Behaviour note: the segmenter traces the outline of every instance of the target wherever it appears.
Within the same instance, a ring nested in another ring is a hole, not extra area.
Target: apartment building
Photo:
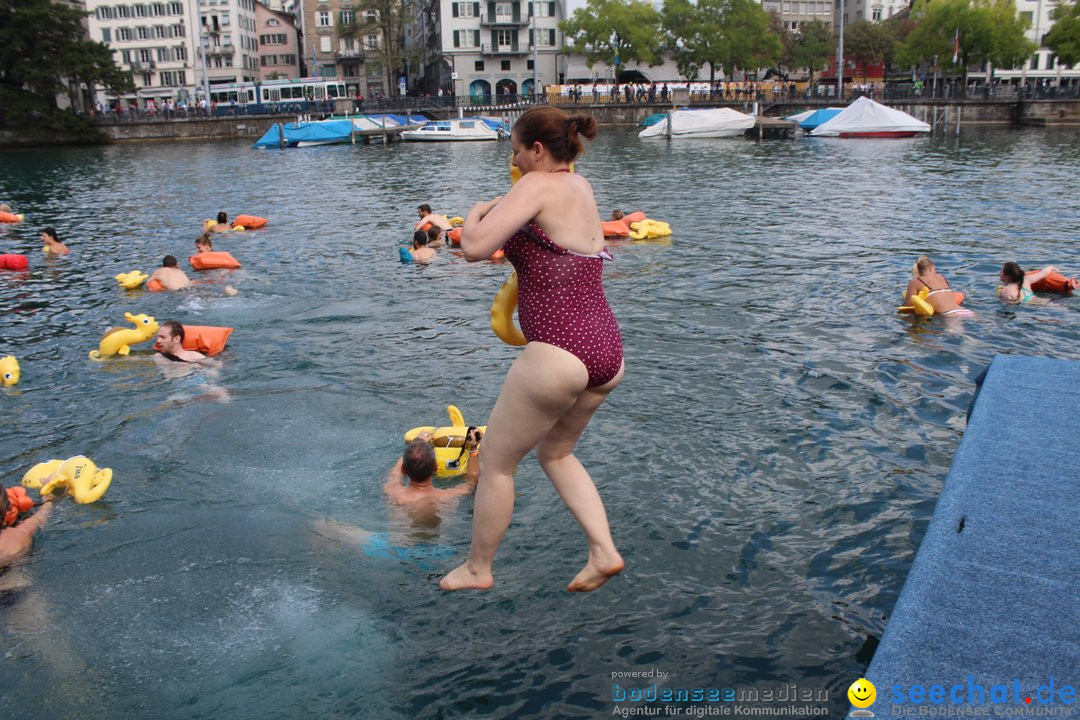
[[[108,45],[114,52],[114,58],[121,68],[131,71],[137,90],[121,99],[126,104],[134,103],[144,108],[151,99],[159,107],[167,100],[191,102],[202,95],[204,76],[200,46],[205,49],[206,63],[205,81],[211,86],[259,79],[261,70],[255,0],[87,0],[89,36]],[[103,102],[109,100],[101,90],[96,90],[97,99]]]
[[[832,27],[834,20],[834,9],[833,5],[836,0],[762,0],[762,6],[767,11],[776,13],[780,19],[784,27],[791,31],[797,32],[802,23],[812,21],[821,21]],[[894,7],[898,9],[908,7],[903,0],[899,0],[888,9],[891,16]],[[852,0],[852,2],[862,2],[866,0]],[[879,0],[869,0],[874,3]]]
[[[565,0],[429,0],[421,9],[418,20],[410,29],[406,44],[414,56],[409,81],[411,90],[432,95],[440,93],[485,98],[534,93],[534,82],[541,86],[560,82],[566,70],[558,66],[562,56],[563,36],[557,24],[566,17]]]
[[[256,23],[258,31],[258,41],[260,70],[259,75],[260,80],[284,78],[293,79],[301,77],[299,61],[300,47],[295,20],[293,16],[282,11],[277,11],[261,3],[256,3]]]
[[[378,60],[377,51],[380,46],[380,36],[374,30],[360,38],[342,37],[339,30],[358,21],[362,23],[375,23],[379,17],[375,11],[361,11],[353,0],[303,0],[300,13],[303,55],[301,65],[309,77],[341,78],[345,83],[347,95],[354,96],[357,92],[369,98],[386,96],[385,78]]]

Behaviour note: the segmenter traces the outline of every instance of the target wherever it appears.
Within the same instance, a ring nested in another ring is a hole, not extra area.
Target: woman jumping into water
[[[623,569],[624,563],[613,543],[603,503],[588,473],[572,452],[594,412],[623,378],[622,342],[618,324],[604,296],[601,275],[606,254],[596,201],[590,184],[568,167],[583,149],[580,137],[595,138],[596,122],[589,116],[569,116],[558,108],[543,106],[526,111],[515,124],[511,137],[514,164],[523,175],[506,195],[474,206],[466,216],[461,246],[468,261],[484,260],[501,247],[519,275],[519,322],[528,343],[511,366],[489,421],[475,502],[470,558],[440,581],[442,589],[489,588],[493,584],[492,561],[512,516],[514,500],[514,471],[521,460],[533,447],[545,472],[585,533],[589,551],[585,566],[567,586],[570,591],[593,591]]]

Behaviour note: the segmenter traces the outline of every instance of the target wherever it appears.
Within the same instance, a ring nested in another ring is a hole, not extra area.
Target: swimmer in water
[[[11,504],[7,490],[0,484],[0,574],[8,567],[16,564],[29,554],[32,544],[34,534],[44,526],[52,510],[52,496],[44,497],[39,511],[20,521],[18,509]]]
[[[1039,271],[1027,275],[1016,262],[1007,262],[1003,266],[998,277],[1004,285],[1000,288],[1000,297],[1002,301],[1015,303],[1031,301],[1036,297],[1032,289],[1032,285],[1046,278],[1058,269],[1054,266],[1048,266]]]
[[[56,255],[65,255],[70,253],[69,248],[58,239],[56,230],[52,227],[45,227],[41,233],[40,238],[45,244],[45,249],[49,254]]]
[[[228,223],[227,215],[224,211],[217,213],[216,222],[207,226],[205,230],[207,232],[219,233],[223,232],[227,232],[231,230],[231,228]]]
[[[419,230],[429,223],[434,226],[438,227],[445,232],[450,230],[452,226],[445,216],[433,213],[430,205],[423,204],[418,207],[419,220],[414,226],[414,230]]]
[[[428,247],[428,235],[426,231],[422,230],[415,230],[412,247],[409,251],[415,263],[425,264],[430,262],[435,259],[436,255],[435,251]]]
[[[947,317],[974,317],[974,313],[958,304],[955,295],[945,277],[936,271],[933,261],[928,256],[921,256],[916,261],[912,270],[913,277],[909,282],[903,297],[904,305],[912,305],[911,298],[919,293],[924,287],[930,289],[926,299],[933,309],[935,314]]]
[[[208,356],[193,350],[187,350],[183,348],[183,342],[185,335],[185,331],[181,323],[174,320],[170,320],[161,324],[155,338],[154,348],[159,351],[156,359],[163,363],[176,362],[191,363],[206,360]]]
[[[147,283],[156,280],[161,283],[162,287],[167,290],[177,290],[185,288],[192,284],[184,272],[178,268],[176,256],[167,255],[163,258],[162,267],[155,270],[147,280]]]

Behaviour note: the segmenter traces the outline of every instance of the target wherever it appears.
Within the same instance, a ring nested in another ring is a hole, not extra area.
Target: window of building
[[[378,49],[380,45],[379,36],[376,34],[368,34],[365,39],[365,47],[370,50],[374,50]]]
[[[168,48],[156,48],[156,58],[158,62],[166,62],[170,60]]]
[[[355,17],[354,11],[350,9],[344,9],[339,12],[339,22],[344,25],[347,25],[352,23]]]
[[[364,22],[368,24],[374,23],[378,21],[378,13],[375,11],[364,11],[363,16]]]
[[[474,62],[474,71],[481,72],[479,71],[484,71],[484,61],[480,60]]]
[[[165,26],[153,26],[153,37],[156,39],[163,39],[167,37],[167,34]]]
[[[174,46],[174,56],[177,60],[186,61],[187,57],[186,47],[182,45]]]
[[[497,48],[501,50],[512,50],[516,40],[516,30],[506,29],[498,29],[495,33],[495,37]]]
[[[131,30],[125,27],[121,27],[116,29],[116,34],[117,40],[122,42],[131,40]]]
[[[164,16],[166,13],[166,9],[164,3],[155,3],[150,6],[151,11],[151,15],[157,17]]]
[[[527,70],[533,70],[534,68],[534,62],[532,59],[528,59],[527,62]]]
[[[1039,56],[1037,53],[1031,57],[1030,69],[1037,70],[1039,66]]]
[[[874,8],[872,11],[872,20],[876,22],[881,21],[882,17],[882,10],[879,8]]]
[[[513,4],[509,2],[495,2],[495,9],[496,21],[501,21],[504,19],[509,22],[513,15]]]
[[[531,12],[538,17],[555,17],[555,3],[547,1],[536,1],[531,3],[530,4]]]
[[[123,63],[131,63],[131,51],[127,49],[121,51],[121,59]]]
[[[152,73],[142,73],[141,76],[142,81],[142,85],[148,87],[152,84]]]
[[[102,28],[101,33],[102,31],[102,42],[107,44],[111,42],[111,32],[110,28]]]
[[[182,2],[169,2],[168,5],[168,13],[171,15],[184,15],[184,8]]]
[[[318,11],[316,15],[316,27],[331,27],[331,19],[329,11]]]
[[[96,10],[96,16],[98,20],[103,20],[112,19],[114,15],[113,8],[106,6],[99,6]]]
[[[501,60],[501,70],[507,72],[511,70],[511,60]]]
[[[275,27],[280,26],[280,21],[275,18],[269,18],[266,22],[267,27]]]
[[[230,55],[224,57],[224,66],[227,67],[233,67],[233,57]]]
[[[227,13],[225,13],[220,16],[220,26],[230,26],[230,15]]]
[[[135,5],[133,9],[134,9],[134,17],[139,18],[143,18],[148,16],[148,11],[147,6],[143,5]]]
[[[320,42],[320,52],[328,53],[332,51],[331,44],[331,36],[322,36],[319,38]]]
[[[453,15],[456,17],[470,18],[475,16],[478,3],[468,2],[459,2],[454,4],[453,9]]]
[[[116,13],[117,17],[123,19],[127,19],[131,17],[130,7],[125,5],[121,5],[116,7]]]

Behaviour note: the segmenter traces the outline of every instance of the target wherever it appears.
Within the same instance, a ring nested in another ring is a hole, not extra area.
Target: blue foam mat
[[[993,361],[978,392],[970,419],[926,534],[866,676],[876,686],[878,699],[870,709],[879,717],[955,708],[987,707],[990,716],[1008,712],[1031,713],[1070,709],[1080,718],[1080,456],[1080,362],[1000,355]],[[913,686],[942,685],[945,695],[940,704],[910,694]],[[990,704],[994,685],[1007,686],[1005,703]],[[1044,704],[1052,681],[1054,701]],[[979,698],[977,687],[983,688],[983,704],[970,702]],[[896,685],[901,686],[902,702],[896,702]],[[1071,698],[1064,685],[1077,691]],[[962,689],[948,695],[958,683]]]

